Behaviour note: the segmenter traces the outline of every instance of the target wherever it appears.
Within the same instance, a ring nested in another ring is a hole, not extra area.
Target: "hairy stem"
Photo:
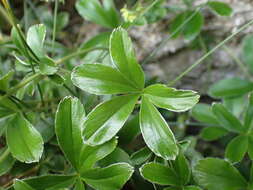
[[[97,50],[104,50],[108,51],[108,48],[104,47],[94,47],[96,48],[92,48],[80,50],[76,52],[70,54],[62,58],[57,61],[56,60],[56,64],[62,64],[62,63],[67,61],[75,57],[80,56],[89,52]]]

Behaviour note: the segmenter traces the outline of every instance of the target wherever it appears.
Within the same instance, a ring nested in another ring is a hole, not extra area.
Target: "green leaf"
[[[105,143],[98,146],[93,146],[85,145],[83,146],[80,158],[80,164],[82,164],[80,169],[80,173],[82,173],[90,169],[94,166],[97,161],[101,160],[107,156],[107,155],[111,154],[116,147],[117,146],[117,142],[116,138],[113,138],[113,139]]]
[[[163,190],[183,190],[180,187],[168,187],[163,189]],[[184,190],[184,189],[183,189]]]
[[[82,126],[84,122],[85,116],[85,111],[83,106],[80,101],[76,98],[66,97],[60,103],[57,110],[56,117],[56,133],[58,140],[60,146],[64,153],[68,159],[70,161],[77,171],[82,172],[92,168],[97,161],[102,159],[113,151],[118,143],[114,138],[110,141],[99,146],[92,147],[87,145],[83,143],[82,136]]]
[[[211,106],[210,106],[207,104],[200,103],[196,105],[195,105],[192,110],[191,113],[194,118],[195,119],[201,122],[207,123],[210,124],[218,124],[218,122],[215,116],[212,112]]]
[[[66,188],[73,184],[76,180],[76,176],[74,175],[46,175],[44,176],[43,176],[27,178],[23,180],[22,181],[29,185],[31,187],[37,190],[54,190],[62,188]],[[9,190],[13,190],[12,188]]]
[[[242,58],[244,62],[248,67],[251,72],[253,72],[253,53],[252,55],[253,47],[253,35],[248,35],[243,39],[242,48]]]
[[[200,160],[195,167],[194,174],[195,174],[195,178],[201,186],[205,187],[209,190],[235,190],[246,189],[247,185],[246,181],[236,168],[234,167],[228,162],[224,160],[216,158],[205,158],[207,159]]]
[[[202,14],[200,13],[202,12],[197,12],[193,17],[187,24],[184,28],[183,30],[183,34],[186,39],[189,40],[193,40],[201,31],[202,27],[204,23],[204,18]],[[194,11],[190,11],[186,13],[186,18],[190,17],[193,13],[194,15]]]
[[[209,1],[207,4],[214,12],[221,16],[231,16],[232,12],[233,14],[233,9],[231,8],[229,4],[223,2],[217,1]]]
[[[199,96],[196,92],[188,90],[177,90],[173,88],[170,88],[165,85],[160,84],[156,84],[148,87],[144,89],[144,96],[149,99],[150,103],[151,102],[158,107],[170,110],[170,111],[181,112],[186,111],[192,108],[199,100]]]
[[[46,27],[42,24],[36,24],[38,25],[34,25],[29,28],[27,34],[27,43],[35,54],[39,57],[43,57],[45,53],[44,52],[43,47],[46,35]]]
[[[170,29],[170,33],[175,35],[172,36],[175,37],[176,37],[182,33],[186,40],[193,40],[201,31],[201,29],[204,23],[204,18],[201,12],[190,11],[186,11],[176,16],[174,20],[172,21]],[[184,24],[185,20],[189,18],[189,17],[193,17],[188,22]],[[181,29],[178,28],[180,27]],[[176,32],[177,31],[179,32]]]
[[[152,155],[152,152],[146,147],[143,148],[133,153],[130,158],[131,159],[131,163],[134,165],[140,165],[147,161]]]
[[[156,155],[161,157],[167,160],[171,159],[175,159],[178,153],[178,147],[177,147],[175,138],[168,125],[157,109],[155,107],[146,97],[143,97],[142,100],[140,114],[140,124],[141,130],[144,140],[147,145]]]
[[[73,84],[83,90],[93,94],[101,95],[108,94],[121,94],[131,92],[135,92],[140,91],[134,87],[119,71],[111,67],[99,64],[84,64],[75,68],[71,77]]]
[[[112,164],[117,163],[129,163],[130,165],[131,161],[130,163],[130,158],[128,154],[129,153],[127,153],[122,149],[118,147],[116,147],[112,153],[111,153],[103,159],[98,162],[98,165],[102,167],[105,167]]]
[[[111,36],[110,39],[110,54],[113,62],[117,69],[127,78],[130,83],[134,85],[137,89],[141,89],[144,88],[144,84],[145,80],[144,77],[144,73],[136,58],[131,40],[129,36],[128,35],[127,31],[120,27],[113,31]]]
[[[61,12],[57,14],[57,19],[56,28],[56,32],[59,32],[68,25],[69,21],[69,17],[70,17],[68,12]]]
[[[34,189],[23,181],[19,180],[15,180],[14,185],[15,190],[36,190]]]
[[[58,107],[56,114],[55,125],[55,130],[58,141],[59,144],[65,155],[71,163],[76,169],[79,168],[82,163],[78,162],[81,160],[79,160],[83,144],[82,135],[82,125],[84,121],[85,117],[85,111],[83,106],[81,102],[76,98],[67,97],[62,100],[58,106]]]
[[[245,128],[236,117],[229,112],[222,104],[220,104],[216,103],[212,105],[212,110],[214,114],[219,122],[221,126],[229,131],[237,133],[241,133],[245,132]]]
[[[146,164],[145,164],[140,168],[140,172],[144,179],[145,179],[153,183],[155,183],[161,185],[170,185],[177,186],[181,185],[180,180],[175,172],[170,168],[159,163],[151,162]]]
[[[187,160],[182,152],[181,151],[174,162],[173,160],[173,166],[174,170],[177,174],[178,178],[180,181],[181,185],[185,185],[189,182],[191,175],[191,169],[189,164]]]
[[[240,162],[242,160],[248,149],[248,137],[246,136],[241,135],[236,137],[232,140],[229,143],[226,148],[225,155],[225,157],[233,163],[236,162]]]
[[[136,103],[140,95],[122,95],[124,96],[119,96],[98,105],[87,117],[84,124],[83,137],[86,143],[93,146],[102,144],[107,141],[113,138],[122,127],[133,110]]]
[[[234,77],[236,78],[230,78],[221,80],[216,83],[210,87],[208,92],[210,96],[215,97],[232,97],[242,95],[247,93],[253,90],[253,83],[247,80],[238,78]]]
[[[26,57],[28,56],[26,52],[26,48],[24,44],[22,39],[20,37],[18,32],[14,26],[11,31],[11,37],[13,42],[17,48],[20,53],[21,54],[26,56]]]
[[[113,0],[104,0],[102,5],[99,0],[79,0],[77,1],[76,2],[76,8],[78,12],[83,18],[87,20],[108,28],[114,28],[120,25],[120,19],[114,5]]]
[[[244,125],[245,127],[248,131],[252,129],[253,125],[253,94],[251,93],[249,97],[249,103],[245,113],[244,121]]]
[[[47,57],[42,57],[41,59],[40,57],[40,62],[39,67],[41,74],[46,75],[51,75],[55,74],[58,70],[58,68],[55,63],[51,58]]]
[[[105,47],[109,46],[109,44],[111,32],[102,32],[88,40],[89,41],[86,41],[81,45],[80,49],[87,49],[95,47]]]
[[[134,168],[128,164],[126,163],[117,163],[119,164],[114,164],[109,166],[105,168],[98,168],[90,170],[89,170],[81,176],[84,181],[92,187],[97,190],[116,190],[121,189],[124,184],[129,180],[132,175],[133,171],[134,173]]]
[[[9,116],[15,113],[13,110],[9,109],[4,106],[1,105],[1,102],[0,104],[0,119],[8,118]]]
[[[2,100],[0,100],[0,118],[2,118],[10,115],[16,112],[19,112],[20,111],[16,104],[9,98],[2,98]]]
[[[122,146],[128,146],[141,132],[140,133],[139,120],[139,115],[137,112],[137,114],[129,118],[123,127],[119,132],[117,135],[119,136],[119,144]]]
[[[15,158],[22,162],[30,163],[33,162],[38,162],[43,152],[43,140],[39,132],[24,118],[19,114],[17,114],[8,122],[7,126],[6,135],[8,147],[9,147],[10,151]]]
[[[109,47],[109,41],[111,33],[112,32],[102,32],[88,40],[89,41],[86,41],[80,46],[80,50],[88,49],[96,47]],[[82,54],[80,57],[84,57],[84,59],[82,61],[86,63],[92,63],[97,62],[99,57],[103,57],[106,52],[107,55],[107,50],[106,50],[100,49],[102,50],[97,50]],[[108,56],[109,58],[109,55]]]
[[[185,186],[183,190],[202,190],[200,187],[196,186],[186,186],[186,188]]]
[[[75,186],[74,190],[85,190],[85,186],[81,180],[82,179],[78,179],[75,185]]]
[[[55,83],[53,84],[59,85],[60,86],[64,84],[65,80],[66,79],[62,76],[58,74],[52,74],[54,75],[50,75],[48,76],[51,81]]]
[[[34,127],[36,128],[41,135],[43,139],[44,143],[46,143],[50,141],[55,134],[54,123],[53,119],[50,117],[48,118],[44,118],[39,120]]]
[[[248,154],[251,160],[253,160],[253,133],[251,132],[248,137]]]
[[[9,85],[10,81],[14,74],[14,71],[12,70],[10,71],[6,74],[0,78],[0,90],[2,90],[6,92],[8,89],[9,91]]]
[[[200,134],[201,138],[205,139],[203,140],[211,141],[216,140],[224,136],[228,133],[228,130],[225,129],[221,127],[217,127],[213,126],[215,127],[206,127],[203,129],[202,130]]]
[[[10,152],[8,148],[4,148],[0,149],[0,176],[6,173],[11,169],[15,162],[15,159],[12,157]]]
[[[225,98],[223,98],[223,105],[235,116],[239,118],[240,116],[241,118],[242,113],[246,108],[246,104],[247,106],[248,102],[245,95],[241,96],[240,96],[229,98],[231,97]]]

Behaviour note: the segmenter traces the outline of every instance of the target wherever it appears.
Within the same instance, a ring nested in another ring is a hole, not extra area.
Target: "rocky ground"
[[[211,41],[211,43],[205,45],[209,47],[207,47],[200,49],[189,48],[189,43],[182,38],[168,40],[163,46],[155,55],[152,60],[145,64],[145,70],[152,76],[158,76],[163,82],[167,82],[175,78],[179,74],[196,61],[199,57],[205,53],[205,48],[212,48],[241,26],[253,18],[253,0],[223,0],[231,5],[234,10],[232,17],[224,17],[216,16],[207,9],[201,9],[205,16],[205,24],[201,36],[206,41]],[[177,85],[183,88],[197,90],[204,94],[205,94],[209,85],[225,77],[237,75],[243,75],[241,70],[234,60],[224,48],[221,49],[212,55],[212,56],[181,80]],[[135,27],[130,30],[130,34],[134,40],[138,57],[141,62],[167,38],[169,37],[168,29],[170,22],[176,14],[168,14],[166,18],[157,23],[153,24]],[[242,40],[245,35],[253,31],[253,27],[251,27],[238,35],[226,45],[230,53],[236,57],[240,57]],[[82,31],[81,40],[87,39],[103,30],[99,27],[93,24],[85,23],[84,24],[75,26],[76,31]],[[169,0],[166,6],[178,5],[178,0]],[[194,5],[198,5],[207,1],[206,0],[196,0]]]

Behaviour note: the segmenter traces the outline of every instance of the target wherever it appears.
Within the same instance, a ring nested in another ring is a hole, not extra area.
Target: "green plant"
[[[233,13],[231,7],[223,2],[210,1],[195,8],[192,0],[185,0],[176,10],[165,6],[165,0],[129,1],[119,12],[114,0],[77,0],[74,6],[81,17],[102,27],[102,32],[81,43],[81,37],[77,36],[71,47],[66,47],[64,29],[71,20],[71,15],[58,9],[65,1],[56,0],[52,3],[35,3],[29,0],[24,0],[24,18],[20,21],[16,19],[13,9],[7,0],[2,0],[4,7],[0,6],[0,10],[8,24],[12,26],[9,37],[4,36],[4,40],[0,42],[3,50],[0,54],[0,58],[3,63],[0,67],[0,144],[4,145],[0,150],[0,176],[6,174],[9,178],[1,189],[30,190],[65,190],[69,189],[82,190],[86,189],[107,190],[122,189],[124,185],[139,189],[190,190],[217,190],[221,189],[228,190],[252,189],[252,169],[248,169],[251,161],[247,160],[243,166],[248,168],[243,170],[234,164],[246,159],[246,152],[252,160],[252,95],[245,99],[245,94],[253,90],[250,77],[246,79],[234,78],[221,81],[213,85],[209,91],[210,96],[223,99],[223,103],[217,103],[210,106],[206,104],[197,104],[200,97],[194,90],[179,90],[171,86],[236,35],[253,24],[253,20],[247,23],[201,57],[193,64],[167,85],[150,78],[144,73],[146,60],[139,62],[135,54],[134,46],[128,33],[131,28],[159,21],[165,17],[168,12],[175,14],[175,18],[170,24],[171,30],[165,41],[181,34],[189,41],[193,41],[201,31],[204,21],[204,17],[201,11],[206,7],[221,16],[229,16]],[[200,137],[210,141],[229,135],[229,142],[225,152],[225,160],[218,158],[204,158],[196,146],[198,137],[187,137],[185,126],[193,124],[208,126],[202,130]],[[252,39],[248,36],[244,42],[243,60],[251,71],[252,59]],[[186,111],[191,109],[193,117],[202,123],[188,123],[191,117]],[[45,6],[50,4],[52,12]],[[154,56],[155,51],[149,55]]]

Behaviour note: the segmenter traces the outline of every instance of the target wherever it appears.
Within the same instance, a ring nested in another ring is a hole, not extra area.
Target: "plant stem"
[[[25,32],[27,32],[28,28],[28,15],[27,6],[27,2],[28,1],[24,0],[23,4],[24,2],[24,18]]]
[[[160,52],[160,49],[164,47],[169,40],[175,36],[175,34],[176,34],[195,16],[201,8],[202,7],[198,7],[191,15],[191,16],[186,19],[172,34],[167,37],[164,38],[158,46],[159,47],[157,47],[146,57],[142,63],[142,64],[146,64],[156,55],[159,50]]]
[[[241,32],[246,29],[253,24],[253,19],[247,23],[240,28],[235,32],[233,33],[224,40],[217,45],[215,47],[205,54],[200,58],[192,65],[189,67],[177,77],[172,81],[168,83],[168,86],[172,86],[173,85],[187,74],[191,71],[197,66],[200,64],[208,57],[225,44],[229,41],[235,36]]]
[[[8,147],[0,157],[0,162],[1,162],[7,157],[10,152],[9,148]]]
[[[8,14],[2,6],[1,4],[0,7],[0,11],[1,15],[5,18],[9,25],[12,25],[12,23],[11,19]]]
[[[58,0],[55,0],[54,15],[53,28],[53,32],[52,36],[53,34],[52,39],[52,49],[54,49],[55,42],[56,36],[56,32],[57,26],[56,28],[57,22],[57,18],[58,4]]]
[[[57,61],[56,60],[56,64],[60,64],[69,60],[73,58],[89,52],[97,50],[107,50],[108,52],[108,48],[104,47],[94,47],[96,48],[92,48],[80,50],[76,52],[70,54],[62,58]]]
[[[224,49],[227,53],[237,64],[240,68],[247,78],[251,79],[252,78],[249,72],[248,71],[248,70],[238,57],[233,54],[233,52],[231,52],[231,51],[225,44],[223,47]]]
[[[62,86],[67,89],[73,96],[78,97],[76,93],[69,87],[65,84]]]
[[[34,167],[19,175],[14,178],[17,179],[22,178],[31,174],[37,171],[38,170],[40,165],[39,164]],[[11,180],[2,186],[5,188],[8,187],[13,184],[13,180]]]

